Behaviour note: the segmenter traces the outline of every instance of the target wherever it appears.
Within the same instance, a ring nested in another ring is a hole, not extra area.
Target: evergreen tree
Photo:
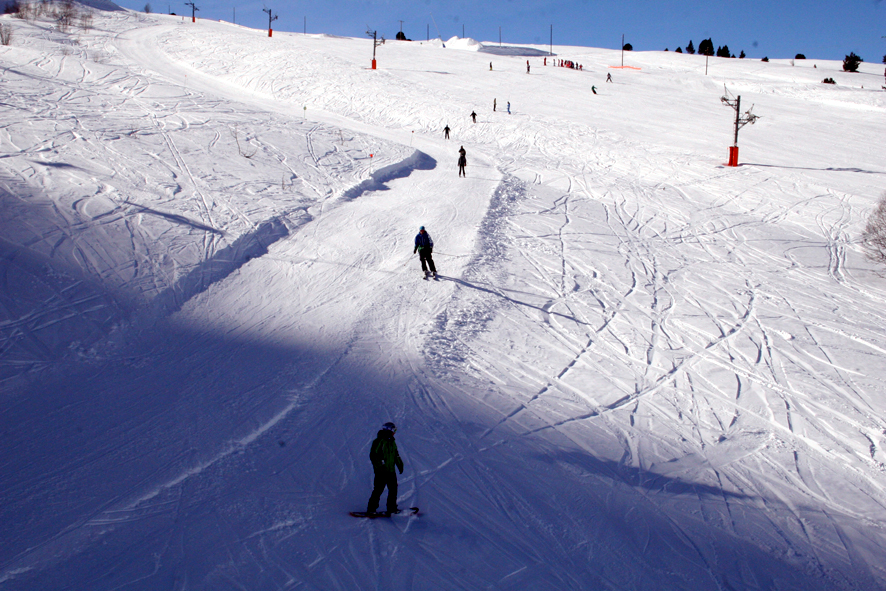
[[[686,53],[691,54],[695,54],[695,48],[691,39],[690,41],[686,48]]]
[[[626,43],[623,47],[624,51],[632,51],[633,48],[631,44],[630,43]]]
[[[698,54],[703,55],[711,56],[715,55],[714,47],[711,39],[709,38],[704,40],[699,44],[698,49]]]
[[[853,52],[851,52],[850,55],[846,56],[843,62],[843,70],[849,72],[857,72],[859,65],[864,60],[858,56]]]
[[[681,53],[682,55],[683,51],[682,48],[678,47],[677,48],[675,51],[677,53]],[[886,60],[886,57],[884,57],[884,60]],[[886,63],[885,61],[884,63]]]
[[[806,58],[807,57],[803,54],[801,53],[797,53],[794,59],[801,60],[799,59],[805,60]]]
[[[718,48],[716,54],[719,57],[728,57],[726,58],[732,57],[727,44],[723,46]]]
[[[745,52],[742,50],[740,53],[739,57],[740,59],[744,59],[746,56]]]

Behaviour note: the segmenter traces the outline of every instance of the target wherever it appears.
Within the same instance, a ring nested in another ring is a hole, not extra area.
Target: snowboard
[[[370,519],[381,518],[389,518],[396,515],[404,516],[419,515],[419,507],[412,507],[408,509],[403,510],[399,513],[380,512],[372,513],[368,513],[364,511],[356,511],[350,512],[351,516],[359,518],[366,518]]]

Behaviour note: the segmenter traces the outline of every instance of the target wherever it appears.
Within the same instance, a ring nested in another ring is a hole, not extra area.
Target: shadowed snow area
[[[371,70],[372,40],[258,31],[224,23],[115,11],[94,11],[90,27],[61,31],[49,19],[0,19],[14,28],[14,41],[0,53],[0,590],[367,589],[886,590],[884,515],[886,467],[886,278],[859,248],[861,230],[886,185],[886,165],[877,149],[886,131],[886,99],[879,65],[863,63],[859,74],[843,74],[839,62],[711,59],[671,53],[631,53],[620,70],[621,52],[555,46],[558,58],[582,64],[583,71],[544,65],[545,45],[491,58],[476,41],[388,42],[377,48],[378,70]],[[364,509],[372,486],[369,446],[382,422],[395,421],[402,460],[398,504],[421,508],[420,515],[356,521],[347,512]],[[739,167],[725,167],[734,113],[720,104],[725,87],[763,118],[741,131]],[[434,238],[438,280],[424,281],[412,247],[421,224]],[[460,146],[467,150],[467,177],[459,178],[456,163]]]

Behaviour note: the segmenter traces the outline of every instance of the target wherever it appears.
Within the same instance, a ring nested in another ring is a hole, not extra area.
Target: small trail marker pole
[[[194,2],[188,2],[184,4],[187,6],[191,6],[192,8],[192,22],[196,23],[195,12],[200,10],[196,7]]]
[[[272,38],[272,21],[277,20],[279,15],[277,16],[272,16],[272,10],[266,8],[262,10],[269,14],[269,21],[268,36]]]
[[[749,123],[752,124],[760,117],[752,113],[753,105],[743,116],[741,113],[740,96],[730,100],[728,91],[724,85],[724,96],[721,97],[721,102],[735,110],[734,137],[734,142],[729,151],[729,160],[727,166],[734,167],[738,167],[738,134],[740,129]]]

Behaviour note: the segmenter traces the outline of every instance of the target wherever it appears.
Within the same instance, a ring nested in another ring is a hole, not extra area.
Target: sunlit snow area
[[[119,10],[97,10],[63,31],[53,19],[0,17],[14,33],[0,60],[0,590],[428,590],[433,589],[886,590],[886,266],[865,259],[860,233],[886,186],[886,95],[880,63],[846,74],[840,61],[736,59],[556,46],[505,47],[472,40],[388,41],[373,50],[373,40],[253,30],[232,24]],[[384,421],[394,421],[404,468],[397,502],[421,514],[369,520],[348,516],[366,507],[373,479],[368,447]],[[735,116],[724,94],[762,118],[739,132],[739,167],[726,166]],[[438,280],[424,280],[412,241],[423,224],[434,240]],[[456,163],[460,146],[467,151],[466,178],[458,178]]]

